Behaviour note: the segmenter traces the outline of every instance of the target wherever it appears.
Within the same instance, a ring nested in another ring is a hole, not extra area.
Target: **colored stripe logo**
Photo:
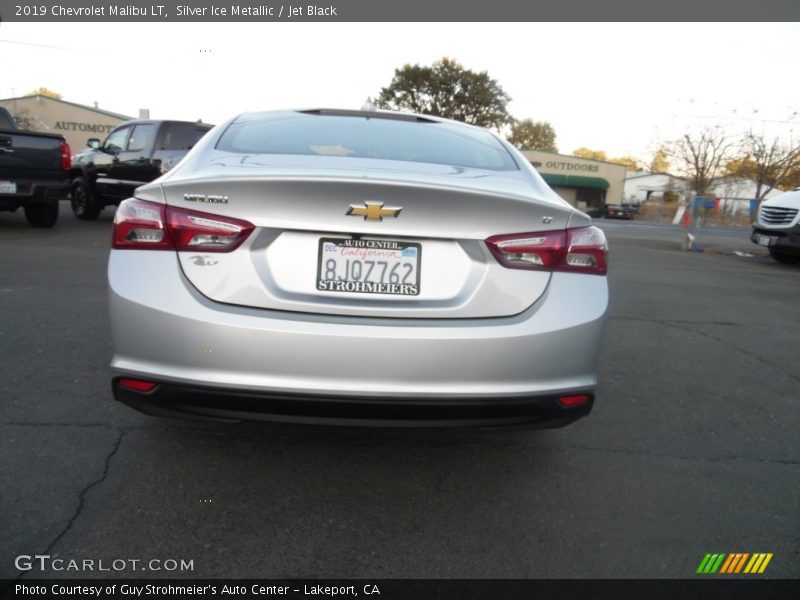
[[[716,553],[712,554],[710,553],[705,555],[696,572],[699,574],[762,574],[773,557],[773,553]]]

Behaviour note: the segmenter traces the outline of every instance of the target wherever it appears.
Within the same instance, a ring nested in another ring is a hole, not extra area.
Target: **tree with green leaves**
[[[550,123],[542,121],[534,121],[529,118],[527,119],[515,121],[512,125],[511,130],[511,135],[507,138],[511,144],[520,149],[537,150],[554,153],[558,151],[555,143],[556,139],[556,134]]]
[[[598,151],[589,149],[589,148],[582,147],[573,151],[573,156],[586,159],[602,161],[606,161],[608,160],[606,152],[601,150]]]
[[[30,96],[34,96],[38,95],[47,97],[59,100],[62,99],[62,95],[43,86],[39,87],[28,94]]]
[[[662,147],[655,152],[649,166],[649,171],[656,173],[667,173],[670,166],[667,150]]]
[[[507,106],[511,99],[497,82],[484,71],[479,73],[466,69],[454,60],[445,57],[429,66],[407,64],[395,70],[394,76],[389,86],[381,89],[376,101],[378,108],[409,111],[443,117],[498,130],[505,125],[513,123],[513,119],[508,111]]]
[[[609,159],[609,162],[624,165],[626,166],[628,171],[636,171],[640,170],[639,162],[635,158],[628,156],[624,156],[622,157]]]

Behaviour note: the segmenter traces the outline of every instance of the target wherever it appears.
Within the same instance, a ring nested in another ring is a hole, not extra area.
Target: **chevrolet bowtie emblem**
[[[401,211],[403,207],[388,207],[384,208],[384,202],[377,202],[367,201],[362,205],[358,205],[352,204],[348,209],[346,215],[363,216],[364,220],[373,221],[382,221],[384,217],[397,217]]]

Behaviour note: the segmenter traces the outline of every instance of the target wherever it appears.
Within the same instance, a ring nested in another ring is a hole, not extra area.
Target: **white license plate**
[[[760,235],[757,235],[757,243],[762,246],[768,247],[772,245],[773,239],[772,237],[758,234]]]
[[[17,194],[17,186],[15,182],[5,181],[0,181],[0,193],[5,194]]]
[[[417,296],[420,292],[420,272],[421,244],[390,240],[321,238],[319,242],[319,253],[316,288],[325,292],[342,292],[407,296]]]

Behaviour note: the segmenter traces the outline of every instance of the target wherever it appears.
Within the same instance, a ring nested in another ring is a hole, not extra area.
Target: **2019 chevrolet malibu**
[[[212,129],[175,168],[122,203],[116,213],[108,271],[113,342],[113,392],[117,399],[148,414],[343,424],[435,426],[561,426],[589,413],[593,403],[597,362],[608,299],[606,241],[602,231],[550,189],[525,158],[506,141],[488,130],[434,117],[379,111],[304,110],[246,113]]]

